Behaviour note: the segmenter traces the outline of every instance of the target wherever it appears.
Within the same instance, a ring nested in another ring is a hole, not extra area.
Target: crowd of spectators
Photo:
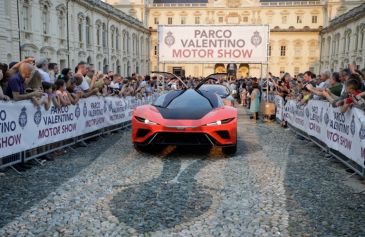
[[[80,99],[95,95],[100,96],[120,96],[118,97],[133,96],[139,98],[150,95],[154,92],[162,89],[157,80],[157,77],[143,76],[134,74],[130,77],[124,77],[111,71],[105,74],[94,70],[92,66],[80,61],[74,70],[67,68],[60,70],[56,63],[49,63],[47,59],[38,59],[28,58],[20,62],[15,62],[8,64],[0,64],[0,100],[10,101],[31,100],[37,106],[44,105],[48,111],[52,101],[55,106],[59,107],[72,104],[76,104]],[[170,88],[177,89],[178,85],[174,79],[168,79],[166,82],[166,89]]]
[[[285,73],[281,78],[275,77],[270,74],[268,78],[268,88],[271,94],[279,95],[284,98],[284,101],[291,99],[297,100],[300,104],[304,105],[310,100],[324,100],[329,102],[334,107],[340,107],[342,112],[345,113],[350,107],[355,107],[365,110],[365,68],[361,70],[356,69],[354,65],[349,65],[348,68],[341,70],[338,72],[332,72],[328,70],[324,70],[319,75],[315,75],[311,70],[293,77],[288,73]]]

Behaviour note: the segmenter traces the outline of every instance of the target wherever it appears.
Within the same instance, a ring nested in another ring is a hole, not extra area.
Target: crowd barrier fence
[[[350,168],[356,173],[362,176],[365,176],[365,116],[364,111],[354,108],[350,109],[346,113],[342,113],[340,108],[334,108],[327,101],[311,100],[306,105],[302,105],[294,100],[290,100],[285,103],[282,97],[276,95],[275,99],[276,109],[276,116],[279,121],[285,120],[294,132],[312,141],[332,156],[336,158]]]
[[[64,106],[59,108],[52,105],[48,111],[42,106],[34,106],[31,101],[7,102],[0,102],[0,169],[34,159],[39,157],[59,149],[71,146],[82,141],[114,131],[126,128],[130,125],[131,118],[134,108],[140,105],[149,104],[160,94],[155,93],[151,96],[138,99],[131,97],[122,98],[118,97],[109,97],[95,96],[82,99],[75,105]]]

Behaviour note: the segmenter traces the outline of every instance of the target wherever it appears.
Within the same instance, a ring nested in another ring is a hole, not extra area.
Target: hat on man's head
[[[38,59],[35,61],[36,67],[40,68],[41,67],[46,64],[48,64],[48,60],[45,58],[42,58]]]

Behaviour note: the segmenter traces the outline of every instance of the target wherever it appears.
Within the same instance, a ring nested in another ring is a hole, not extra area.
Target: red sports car
[[[181,82],[186,89],[173,91],[160,95],[153,104],[140,106],[134,110],[132,120],[132,140],[136,149],[145,151],[153,147],[164,145],[220,146],[225,154],[232,154],[236,153],[237,147],[237,110],[233,107],[229,106],[225,106],[221,96],[209,90],[199,90],[204,83],[213,78],[207,78],[194,88],[188,89],[182,80]]]

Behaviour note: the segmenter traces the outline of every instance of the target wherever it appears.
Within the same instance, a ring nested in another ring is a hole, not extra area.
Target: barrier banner
[[[324,143],[330,148],[339,152],[359,165],[364,168],[365,154],[365,116],[364,112],[356,108],[349,109],[345,114],[341,112],[340,108],[333,108],[328,102],[316,100],[309,101],[307,105],[303,106],[293,100],[291,100],[286,103],[284,111],[284,117],[287,122],[294,127],[304,132],[310,136],[317,138]]]
[[[160,25],[158,28],[159,51],[158,53],[160,62],[181,63],[240,63],[244,62],[249,63],[267,63],[268,59],[268,46],[269,26],[267,25],[182,25],[177,26],[169,25]]]
[[[276,109],[276,119],[281,120],[279,121],[283,121],[284,117],[284,99],[280,96],[275,95],[274,101]]]
[[[150,104],[159,94],[155,94],[149,97],[140,99],[132,97],[121,98],[117,97],[98,97],[94,96],[80,100],[76,105],[65,106],[58,108],[52,105],[47,112],[43,106],[36,107],[30,101],[10,102],[0,102],[0,158],[23,151],[44,145],[72,138],[110,126],[119,124],[130,120],[135,107],[145,104]]]

